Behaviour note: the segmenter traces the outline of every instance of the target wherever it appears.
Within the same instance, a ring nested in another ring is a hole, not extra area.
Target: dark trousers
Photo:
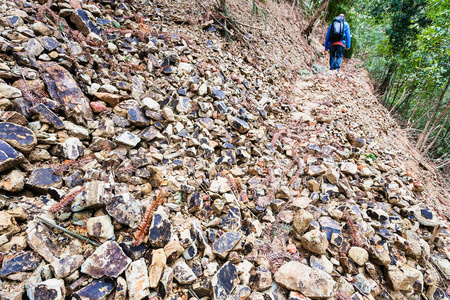
[[[344,47],[340,45],[332,45],[330,48],[329,53],[330,51],[330,70],[339,70],[340,68],[341,63],[343,55],[343,51]]]

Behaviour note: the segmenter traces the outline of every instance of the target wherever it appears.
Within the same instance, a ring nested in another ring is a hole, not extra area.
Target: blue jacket
[[[350,28],[347,22],[344,19],[344,34],[341,40],[341,41],[345,46],[345,48],[349,49],[351,45],[351,37]],[[329,50],[330,47],[332,43],[329,39],[330,29],[331,31],[331,25],[330,25],[327,32],[325,43],[325,50]],[[339,18],[341,17],[336,17]]]

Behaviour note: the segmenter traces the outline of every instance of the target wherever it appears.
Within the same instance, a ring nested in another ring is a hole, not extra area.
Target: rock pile
[[[0,200],[0,299],[142,299],[146,298],[179,299],[196,298],[220,300],[233,299],[402,299],[445,299],[450,269],[446,216],[425,202],[426,187],[397,163],[403,152],[382,146],[375,132],[385,123],[372,130],[348,110],[359,107],[336,97],[314,99],[314,95],[332,91],[334,73],[308,77],[297,100],[287,97],[282,75],[276,67],[263,70],[251,57],[226,44],[212,26],[202,29],[175,23],[183,11],[164,2],[55,0],[4,2],[0,7],[0,53],[0,163],[2,196]],[[356,70],[352,75],[335,77],[350,88],[341,94],[363,104],[372,96],[356,79],[365,80]],[[134,238],[147,226],[142,244]],[[152,205],[160,192],[162,205]],[[151,211],[151,217],[146,225],[141,222]]]

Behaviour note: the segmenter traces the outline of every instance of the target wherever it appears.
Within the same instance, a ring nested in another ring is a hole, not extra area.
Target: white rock
[[[124,131],[116,137],[115,137],[114,141],[118,143],[122,144],[126,146],[135,147],[141,140],[139,137],[128,131]]]
[[[75,137],[71,137],[67,139],[62,144],[64,157],[68,159],[72,159],[74,160],[83,155],[84,151],[82,142],[77,138]]]
[[[128,299],[133,300],[139,300],[145,297],[150,294],[149,285],[149,279],[147,267],[144,258],[138,260],[131,263],[125,273],[128,289]]]
[[[288,289],[288,290],[297,291],[303,294],[304,296],[314,298],[325,298],[332,297],[336,294],[335,283],[331,275],[330,275],[324,271],[318,269],[314,269],[306,265],[296,261],[292,261],[281,266],[274,276],[275,281],[280,285]]]
[[[9,98],[7,99],[22,97],[22,92],[18,89],[14,87],[10,86],[6,84],[0,84],[0,98]]]
[[[149,110],[158,111],[160,110],[160,104],[156,101],[148,97],[142,99],[142,104],[144,108]]]
[[[356,164],[351,162],[344,162],[341,166],[341,172],[342,172],[349,175],[355,175],[357,173],[358,169]]]
[[[65,128],[69,134],[70,136],[75,137],[81,140],[88,140],[90,137],[89,132],[86,128],[75,124],[69,121],[64,121]]]
[[[364,249],[360,247],[351,247],[349,251],[348,256],[357,264],[361,266],[363,266],[368,260],[369,259],[368,252]]]
[[[101,216],[89,218],[86,225],[88,234],[92,236],[104,239],[109,239],[113,237],[114,235],[114,227],[112,224],[111,218],[107,215],[102,215],[104,216]]]

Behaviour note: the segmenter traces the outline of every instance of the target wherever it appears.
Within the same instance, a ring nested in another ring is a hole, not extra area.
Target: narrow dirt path
[[[292,117],[295,121],[300,118],[305,122],[317,122],[330,125],[321,125],[319,131],[310,135],[310,141],[325,142],[320,136],[333,136],[339,144],[341,136],[351,132],[366,138],[366,146],[361,150],[365,154],[374,154],[390,160],[390,164],[406,171],[408,175],[421,184],[425,186],[425,192],[417,195],[418,199],[430,205],[449,219],[450,215],[450,204],[445,200],[450,197],[443,188],[442,181],[438,172],[415,148],[402,129],[395,120],[376,98],[369,73],[363,67],[363,62],[357,59],[345,60],[339,73],[328,70],[312,75],[305,76],[297,82],[293,90],[298,111],[293,113]]]

